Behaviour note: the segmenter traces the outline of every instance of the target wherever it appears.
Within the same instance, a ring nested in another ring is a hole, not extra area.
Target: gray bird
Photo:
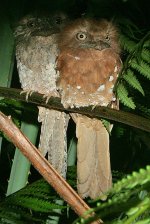
[[[16,53],[17,65],[19,76],[20,81],[23,89],[28,94],[36,91],[48,97],[52,95],[57,97],[58,93],[56,87],[56,81],[58,77],[59,73],[55,70],[55,64],[56,58],[58,54],[57,41],[57,36],[66,23],[67,19],[66,15],[57,12],[48,16],[42,15],[28,15],[22,18],[19,22],[15,30],[14,34],[16,42]],[[48,153],[48,160],[53,166],[64,178],[66,177],[67,161],[67,148],[66,131],[68,123],[68,115],[63,112],[47,109],[43,107],[39,107],[38,121],[41,122],[41,128],[39,148],[41,152],[44,156]]]

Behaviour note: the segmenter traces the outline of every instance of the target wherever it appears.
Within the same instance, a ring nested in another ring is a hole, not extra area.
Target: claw
[[[95,105],[92,105],[92,110],[96,109],[95,108],[98,104],[95,103]]]
[[[36,92],[32,90],[23,90],[19,93],[21,94],[19,95],[27,93],[26,94],[26,100],[28,103],[28,97],[32,95],[33,92]]]
[[[46,94],[42,97],[45,99],[46,97],[46,104],[47,104],[52,95],[46,95]]]
[[[59,93],[55,91],[51,92],[47,93],[49,94],[44,94],[43,98],[45,99],[46,97],[46,104],[47,104],[50,98],[53,97],[59,97]]]

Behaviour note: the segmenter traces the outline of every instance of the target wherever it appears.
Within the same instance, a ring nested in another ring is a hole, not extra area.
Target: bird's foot
[[[99,103],[95,103],[95,105],[92,105],[92,110],[96,109],[95,108],[98,104]]]
[[[28,101],[28,97],[32,95],[33,92],[36,92],[32,90],[23,90],[19,93],[21,94],[19,95],[26,94],[26,101]]]
[[[53,97],[60,97],[59,93],[56,91],[52,91],[46,94],[44,94],[43,98],[46,99],[46,104],[47,104],[50,98]]]

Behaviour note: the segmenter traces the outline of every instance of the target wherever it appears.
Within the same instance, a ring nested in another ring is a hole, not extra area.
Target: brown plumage
[[[118,31],[114,25],[106,20],[79,19],[66,26],[60,34],[59,42],[58,46],[60,51],[57,62],[57,67],[60,73],[57,85],[61,93],[62,102],[65,107],[80,107],[92,105],[93,106],[99,105],[103,106],[107,106],[116,101],[113,91],[114,86],[121,68],[121,61],[119,56],[120,50],[118,42]],[[101,195],[111,187],[112,183],[109,150],[109,134],[101,121],[96,119],[77,114],[71,114],[72,117],[76,124],[76,135],[78,139],[77,152],[77,184],[78,192],[83,198],[89,196],[95,198]]]

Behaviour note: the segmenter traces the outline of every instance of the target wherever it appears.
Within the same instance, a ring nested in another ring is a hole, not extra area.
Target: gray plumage
[[[16,52],[17,66],[20,80],[22,88],[29,93],[35,91],[46,95],[47,96],[55,95],[54,96],[58,95],[56,87],[56,81],[59,75],[55,68],[55,64],[56,58],[58,54],[57,41],[57,36],[60,31],[66,22],[66,16],[61,13],[57,13],[50,16],[42,16],[28,15],[20,20],[16,29],[14,33],[16,41]],[[39,147],[41,151],[44,156],[48,153],[48,159],[57,171],[65,178],[66,174],[67,164],[67,148],[66,131],[68,123],[68,116],[64,113],[54,110],[47,109],[43,107],[39,107],[39,112],[38,121],[42,123],[41,126],[40,142]]]

